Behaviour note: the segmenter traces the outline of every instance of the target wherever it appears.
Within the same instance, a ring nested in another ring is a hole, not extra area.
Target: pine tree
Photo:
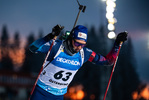
[[[15,32],[14,39],[14,46],[17,48],[19,48],[20,44],[20,37],[19,32]]]
[[[1,64],[1,67],[0,68],[8,70],[12,70],[13,68],[13,66],[11,58],[9,56],[9,51],[10,47],[9,42],[9,36],[8,32],[7,27],[5,24],[2,29],[1,42],[0,46],[1,52],[0,51],[1,55],[1,62],[0,60]]]
[[[9,41],[9,37],[7,27],[5,24],[2,29],[1,42],[1,46],[3,47],[8,46]]]

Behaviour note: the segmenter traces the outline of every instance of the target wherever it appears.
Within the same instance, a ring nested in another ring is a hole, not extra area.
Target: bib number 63
[[[54,74],[54,76],[55,79],[62,79],[63,81],[67,81],[69,79],[72,74],[73,73],[69,72],[60,71]],[[64,76],[64,74],[65,74],[65,75]]]

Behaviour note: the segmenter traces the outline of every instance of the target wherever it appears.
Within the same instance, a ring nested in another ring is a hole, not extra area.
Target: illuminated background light
[[[115,26],[112,24],[108,24],[108,30],[113,31],[111,30],[115,30]]]
[[[112,24],[116,23],[114,18],[110,18],[112,19],[108,19],[108,21],[111,25]]]
[[[114,16],[114,14],[112,13],[106,13],[106,18],[109,19],[113,18]]]
[[[107,0],[106,2],[107,6],[116,7],[115,1],[114,3],[112,0]]]
[[[113,14],[115,10],[116,4],[115,2],[116,0],[106,0],[106,17],[108,21],[108,25],[107,25],[108,30],[111,31],[108,33],[108,37],[109,39],[114,39],[116,36],[115,32],[113,32],[115,30],[115,27],[114,24],[117,22],[116,18],[114,18],[114,14]],[[103,0],[102,0],[103,1]],[[105,0],[104,1],[105,1]]]
[[[114,39],[116,36],[115,32],[109,32],[108,35],[109,40],[110,39]]]
[[[107,12],[112,12],[113,13],[114,12],[114,8],[109,6],[107,6],[106,9]]]

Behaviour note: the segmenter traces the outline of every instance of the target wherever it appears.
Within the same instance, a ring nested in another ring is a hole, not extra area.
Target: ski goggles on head
[[[82,44],[78,42],[74,39],[73,38],[74,44],[74,45],[78,47],[81,46],[82,48],[86,46],[86,44]]]

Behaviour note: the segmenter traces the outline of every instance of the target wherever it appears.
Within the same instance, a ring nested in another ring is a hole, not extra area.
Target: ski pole
[[[116,57],[112,70],[108,83],[105,94],[104,95],[104,96],[103,100],[105,100],[107,94],[111,81],[113,74],[113,73],[115,69],[115,68],[118,58],[119,53],[123,43],[121,40],[119,47],[118,52],[116,56]]]
[[[33,94],[35,88],[40,75],[44,67],[44,65],[50,53],[54,43],[57,37],[56,35],[53,39],[52,44],[51,44],[48,52],[43,63],[39,73],[37,77],[33,87],[31,91],[30,96]],[[30,99],[31,98],[27,99],[30,100]]]
[[[52,40],[52,42],[49,49],[44,61],[41,68],[39,73],[37,77],[33,87],[31,91],[30,95],[32,95],[35,88],[40,75],[44,67],[45,63],[46,62],[49,55],[53,46],[55,41],[57,38],[57,36],[55,36]],[[61,30],[65,27],[63,25],[62,27],[58,25],[56,27],[60,28]],[[27,99],[30,100],[30,99],[31,98]],[[51,32],[51,34],[52,34],[52,33]]]

